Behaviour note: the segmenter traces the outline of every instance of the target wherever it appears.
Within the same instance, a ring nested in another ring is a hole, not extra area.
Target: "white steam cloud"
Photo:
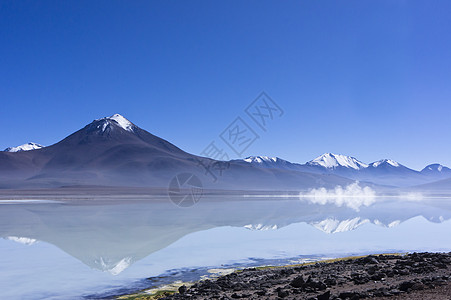
[[[359,182],[355,182],[345,187],[337,186],[333,189],[329,189],[323,188],[313,189],[306,193],[300,193],[299,197],[302,201],[302,199],[306,199],[311,202],[315,204],[325,205],[326,204],[334,204],[340,207],[344,205],[358,211],[361,206],[368,206],[372,204],[376,201],[376,192],[372,188],[368,187],[360,187]]]
[[[399,197],[406,200],[407,201],[420,201],[424,199],[424,195],[418,192],[411,192],[409,193],[404,193],[399,195]]]

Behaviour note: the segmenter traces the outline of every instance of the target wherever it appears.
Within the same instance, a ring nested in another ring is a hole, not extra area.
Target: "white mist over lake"
[[[372,204],[376,201],[376,192],[371,188],[367,186],[361,187],[357,181],[343,188],[342,186],[337,186],[333,189],[320,188],[316,189],[312,189],[308,192],[299,194],[300,199],[306,199],[311,202],[315,204],[325,205],[326,204],[334,204],[340,207],[344,205],[353,209],[358,210],[361,205],[368,206]]]

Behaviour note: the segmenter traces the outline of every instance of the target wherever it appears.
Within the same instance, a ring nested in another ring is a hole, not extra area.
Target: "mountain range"
[[[221,162],[187,153],[174,145],[140,128],[119,114],[95,120],[81,129],[53,145],[34,150],[13,152],[0,151],[0,188],[15,189],[46,188],[56,188],[70,186],[110,186],[141,187],[167,187],[172,178],[181,173],[191,173],[199,177],[205,188],[220,189],[277,189],[305,189],[319,185],[329,187],[350,184],[352,180],[329,174],[314,174],[287,170],[258,168],[233,162]],[[225,166],[228,170],[222,170]]]
[[[45,147],[41,145],[33,142],[29,142],[31,143],[24,144],[16,147],[9,147],[4,150],[6,152],[17,152],[34,150],[39,149]]]
[[[439,164],[431,164],[419,172],[392,160],[386,159],[367,164],[349,156],[326,153],[304,164],[293,163],[277,157],[255,156],[223,162],[187,153],[169,142],[140,128],[119,114],[112,116],[98,119],[53,145],[45,147],[35,143],[31,143],[16,147],[11,147],[0,152],[0,188],[55,188],[65,186],[114,186],[167,187],[170,180],[182,172],[194,174],[199,177],[205,188],[248,190],[303,190],[318,187],[332,188],[338,185],[347,185],[357,180],[365,185],[399,187],[415,186],[430,187],[434,189],[451,189],[451,169]]]
[[[364,163],[353,157],[344,155],[330,153],[326,153],[304,164],[292,163],[277,157],[257,156],[248,157],[241,161],[264,168],[273,168],[294,170],[318,174],[332,174],[348,178],[355,180],[371,182],[375,184],[394,186],[411,186],[423,184],[444,179],[451,178],[451,169],[439,164],[433,164],[426,166],[422,171],[417,171],[409,168],[393,160],[385,159],[370,163]]]

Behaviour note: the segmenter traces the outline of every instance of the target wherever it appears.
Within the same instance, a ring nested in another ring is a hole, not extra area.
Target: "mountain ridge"
[[[112,116],[95,120],[55,144],[41,149],[14,153],[0,151],[0,188],[49,188],[65,186],[122,186],[167,187],[171,179],[181,173],[192,173],[199,177],[207,188],[245,189],[283,189],[304,189],[318,185],[332,187],[338,184],[343,185],[350,184],[352,180],[335,175],[315,174],[290,170],[257,168],[237,162],[229,161],[225,172],[216,168],[220,162],[212,159],[191,154],[184,151],[171,143],[140,128],[120,115],[116,114]]]
[[[296,162],[292,162],[278,157],[273,157],[260,155],[256,156],[249,156],[243,159],[232,159],[232,161],[242,161],[254,164],[265,164],[267,165],[277,163],[296,165],[300,166],[307,165],[317,167],[323,167],[328,169],[341,168],[360,170],[372,167],[375,168],[389,165],[393,167],[407,167],[391,159],[383,159],[369,163],[365,163],[351,156],[340,154],[336,154],[329,152],[327,152],[309,161],[304,164]],[[96,119],[84,127],[89,127],[90,131],[100,131],[108,135],[112,128],[112,124],[132,133],[141,129],[120,114],[111,115],[113,116]],[[47,147],[31,142],[19,146],[6,148],[3,152],[19,152],[36,150]],[[451,173],[451,169],[439,163],[436,163],[425,166],[422,170],[416,172],[427,173],[432,171],[437,172]],[[411,170],[416,171],[416,170],[409,168]]]
[[[350,184],[354,181],[386,186],[405,187],[425,184],[451,177],[451,169],[437,164],[429,165],[421,171],[411,169],[393,160],[384,159],[368,164],[364,163],[353,157],[339,154],[326,153],[304,164],[293,163],[278,157],[252,156],[242,159],[231,160],[227,162],[227,172],[214,175],[214,167],[220,163],[212,159],[187,153],[173,144],[142,129],[119,114],[95,120],[55,144],[35,150],[11,152],[0,152],[0,188],[28,186],[41,187],[97,185],[115,186],[119,185],[130,186],[167,186],[168,181],[178,173],[189,172],[203,178],[212,177],[216,181],[219,177],[225,188],[235,187],[239,189],[253,188],[294,189],[301,189]]]
[[[392,185],[405,187],[410,186],[420,185],[451,177],[451,169],[441,165],[434,170],[430,170],[436,165],[429,165],[421,171],[417,171],[409,168],[391,159],[383,159],[367,164],[353,157],[340,154],[329,153],[325,153],[316,158],[303,164],[295,163],[277,157],[257,156],[253,156],[243,159],[242,162],[260,166],[266,168],[272,168],[293,169],[298,171],[315,173],[320,174],[332,174],[360,181],[366,181],[382,185]],[[437,174],[439,168],[444,171]]]
[[[45,147],[37,143],[31,142],[30,142],[28,143],[13,147],[9,147],[4,150],[4,152],[18,152],[35,150],[40,149]]]

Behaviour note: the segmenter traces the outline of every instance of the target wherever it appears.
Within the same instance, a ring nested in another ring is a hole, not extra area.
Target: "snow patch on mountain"
[[[132,262],[132,258],[130,257],[126,257],[120,260],[119,262],[113,263],[108,259],[106,259],[102,257],[99,258],[99,259],[94,262],[101,267],[99,268],[101,269],[108,272],[113,275],[118,275],[130,266]]]
[[[353,157],[337,154],[330,153],[326,153],[311,161],[307,162],[307,165],[317,166],[321,166],[327,168],[333,168],[342,167],[351,168],[357,170],[363,169],[368,167],[368,165],[360,161]]]
[[[326,233],[333,233],[344,232],[353,230],[362,225],[371,222],[367,219],[362,219],[359,217],[355,217],[355,218],[343,220],[341,221],[334,218],[328,218],[318,222],[314,222],[310,224],[320,230]]]
[[[401,222],[400,220],[397,220],[393,221],[387,225],[389,228],[392,228],[399,225]]]
[[[401,165],[397,162],[393,160],[389,159],[385,159],[375,162],[372,163],[369,165],[376,168],[384,164],[386,164],[390,165],[394,167],[400,167]]]
[[[114,114],[114,115],[106,119],[108,119],[114,121],[122,128],[125,130],[130,131],[132,132],[133,130],[134,125],[128,120],[126,118],[119,114]]]
[[[127,131],[132,132],[134,131],[135,125],[128,120],[126,118],[119,114],[114,114],[113,116],[107,117],[95,120],[96,121],[104,121],[100,126],[102,126],[102,132],[103,132],[107,129],[109,124],[112,123]]]
[[[431,174],[436,173],[451,173],[451,169],[450,169],[447,167],[437,163],[435,164],[431,164],[425,167],[421,172],[423,173],[427,173]]]
[[[36,239],[29,238],[25,237],[9,236],[5,238],[8,240],[9,240],[26,245],[32,245],[38,242]]]
[[[34,150],[43,148],[45,147],[41,145],[36,143],[31,142],[26,144],[25,144],[15,147],[9,147],[4,150],[6,152],[18,152]]]
[[[124,271],[126,269],[131,265],[132,260],[130,257],[126,257],[120,261],[111,269],[108,271],[113,275],[117,275]]]
[[[246,161],[244,162],[253,163],[260,163],[258,164],[265,163],[275,163],[280,159],[276,157],[260,156],[250,156],[242,160]]]
[[[251,230],[257,230],[261,231],[272,230],[277,230],[278,228],[279,227],[275,224],[273,225],[255,224],[247,224],[249,225],[245,225],[244,227]]]

